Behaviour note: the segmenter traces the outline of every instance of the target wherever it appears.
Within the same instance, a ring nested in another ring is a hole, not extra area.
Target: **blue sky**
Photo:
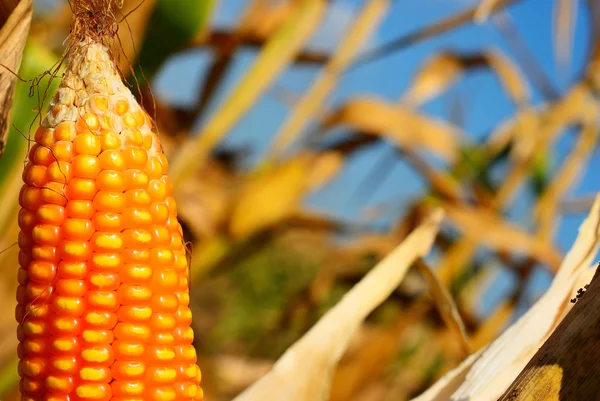
[[[428,57],[441,50],[475,51],[496,48],[514,57],[493,23],[482,26],[468,25],[437,38],[419,44],[351,71],[343,77],[336,91],[328,101],[328,107],[334,107],[352,96],[373,94],[395,102],[406,89],[415,72]],[[390,153],[389,145],[383,144],[353,157],[343,173],[326,188],[308,199],[307,206],[346,219],[360,219],[366,205],[391,204],[385,218],[399,218],[403,213],[403,205],[422,192],[425,186],[418,176],[400,160],[387,173],[386,181],[371,193],[352,198],[358,183],[363,181],[385,153]],[[578,4],[579,10],[574,42],[572,67],[566,72],[556,65],[553,47],[553,0],[523,0],[507,9],[533,55],[559,91],[564,92],[580,74],[586,59],[589,45],[587,11],[582,0]],[[465,130],[471,140],[483,137],[495,126],[514,112],[514,107],[502,91],[496,78],[490,72],[480,71],[469,75],[447,93],[424,106],[424,112],[447,119],[451,102],[458,97],[465,102]],[[474,3],[466,0],[413,0],[397,1],[367,47],[371,48],[427,25]],[[270,91],[252,109],[231,132],[223,146],[249,146],[254,151],[250,163],[259,158],[290,110]],[[155,94],[171,102],[182,106],[192,104],[197,96],[195,89],[211,59],[210,52],[192,51],[176,57],[163,68],[155,83]],[[310,42],[310,47],[321,50],[332,50],[362,2],[357,0],[335,0],[323,27]],[[289,69],[278,79],[278,85],[301,94],[318,72],[314,66]],[[255,52],[248,50],[238,55],[224,87],[211,109],[215,110],[234,88],[243,73],[254,60]],[[246,4],[246,0],[222,0],[213,20],[214,25],[229,26],[235,22]],[[575,215],[564,219],[556,236],[561,250],[567,250],[574,239],[583,216]],[[599,190],[598,181],[594,172],[600,168],[600,158],[595,154],[587,173],[576,187],[574,195],[587,195]],[[516,221],[528,221],[528,195],[523,193],[509,212]],[[490,306],[501,296],[512,281],[510,274],[504,274],[485,302]],[[535,296],[549,284],[549,277],[541,270],[531,280],[531,297]],[[558,143],[555,163],[559,162],[572,144],[572,139],[567,136]],[[543,102],[541,94],[532,87],[534,103]]]

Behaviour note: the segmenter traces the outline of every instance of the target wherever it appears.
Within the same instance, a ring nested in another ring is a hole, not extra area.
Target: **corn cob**
[[[20,389],[23,401],[74,401],[201,400],[200,371],[196,364],[188,289],[188,264],[170,181],[167,175],[168,165],[150,119],[123,83],[106,46],[92,35],[82,35],[69,51],[65,75],[35,136],[23,174],[24,185],[20,194],[19,233],[19,264],[16,317],[18,324]]]

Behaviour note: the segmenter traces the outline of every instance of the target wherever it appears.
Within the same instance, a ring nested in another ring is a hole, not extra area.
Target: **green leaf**
[[[148,80],[152,77],[167,58],[192,40],[204,27],[211,13],[216,2],[215,0],[158,0],[149,20],[147,33],[139,57],[140,66]]]

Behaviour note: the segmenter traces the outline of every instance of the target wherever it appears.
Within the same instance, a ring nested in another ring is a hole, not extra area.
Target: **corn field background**
[[[170,165],[181,222],[191,249],[193,323],[205,395],[211,401],[268,399],[354,401],[408,400],[433,387],[421,400],[448,399],[451,394],[500,396],[523,366],[518,359],[532,352],[516,340],[524,335],[538,346],[567,312],[577,289],[590,281],[598,240],[599,205],[592,207],[597,189],[600,73],[600,2],[577,0],[122,0],[118,62],[141,104],[155,118]],[[31,125],[59,82],[43,74],[59,61],[71,21],[69,5],[63,0],[0,0],[0,93],[0,131],[3,151],[0,160],[0,299],[7,312],[0,315],[0,400],[18,400],[15,305],[18,195]],[[503,361],[484,356],[472,369],[496,369],[479,382],[435,382],[463,362],[460,373],[545,293],[555,295],[540,300],[535,311],[542,326],[530,320],[511,332]],[[267,375],[285,351],[293,371]],[[285,385],[313,388],[286,399]],[[492,380],[513,369],[513,377]],[[569,257],[565,258],[590,210]]]

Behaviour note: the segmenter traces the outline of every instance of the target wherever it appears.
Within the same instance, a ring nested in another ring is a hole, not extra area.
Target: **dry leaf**
[[[485,51],[484,56],[490,68],[494,70],[502,86],[516,104],[521,105],[529,103],[531,95],[527,81],[522,75],[515,64],[506,56],[501,52],[497,50]]]
[[[438,54],[426,62],[412,81],[412,85],[402,97],[401,102],[411,107],[416,107],[445,91],[461,77],[466,70],[484,67],[488,67],[496,74],[501,85],[515,103],[519,105],[528,103],[530,99],[529,87],[526,80],[512,61],[500,51],[492,49],[479,54],[471,55],[463,55],[452,52],[445,52]]]
[[[449,218],[460,228],[467,237],[474,241],[485,243],[499,250],[514,252],[521,252],[547,264],[555,270],[560,264],[562,256],[550,243],[541,240],[529,234],[519,226],[508,223],[492,211],[480,208],[449,204],[444,206]]]
[[[277,77],[291,62],[316,29],[324,14],[327,5],[325,0],[304,0],[298,9],[289,20],[278,29],[262,49],[256,60],[236,87],[234,92],[226,99],[221,108],[214,112],[208,122],[196,137],[187,141],[175,156],[170,167],[170,176],[176,188],[182,179],[199,165],[205,162],[210,152],[221,140],[239,121]]]
[[[597,198],[589,215],[580,228],[579,234],[573,247],[566,256],[549,289],[533,306],[530,310],[496,340],[483,354],[472,367],[465,381],[453,395],[452,400],[464,400],[497,399],[507,388],[531,358],[537,349],[558,322],[562,306],[571,296],[571,290],[581,271],[589,266],[597,251],[600,238],[600,197]]]
[[[600,316],[598,312],[600,308],[600,282],[598,278],[600,271],[598,269],[583,296],[578,295],[578,300],[572,310],[558,326],[540,348],[511,385],[498,400],[501,401],[554,400],[596,400],[600,398],[600,389],[596,380],[600,372],[598,363],[599,351],[597,338],[600,327]]]
[[[450,331],[461,346],[467,356],[470,352],[470,348],[469,339],[463,322],[456,305],[448,289],[441,283],[436,274],[427,264],[424,260],[418,259],[416,266],[418,270],[426,281],[428,288],[430,294],[442,319]]]
[[[238,200],[235,205],[230,220],[230,233],[237,238],[244,237],[269,226],[288,216],[298,208],[306,187],[306,173],[312,159],[305,155],[287,161],[283,164],[258,173],[254,178],[250,178],[238,196]]]
[[[473,18],[476,23],[480,24],[485,22],[494,11],[502,5],[500,0],[480,0],[480,4],[477,8],[474,14]]]
[[[316,189],[334,177],[340,170],[342,166],[342,160],[337,152],[328,152],[320,155],[310,154],[301,154],[280,164],[266,165],[262,171],[258,171],[254,176],[249,178],[237,197],[230,220],[230,233],[237,238],[245,237],[275,224],[297,212],[303,198],[310,192]]]
[[[439,95],[460,78],[463,72],[464,67],[463,63],[455,53],[449,52],[444,52],[435,55],[423,65],[412,80],[411,86],[402,97],[401,102],[410,107],[417,107],[427,101]]]
[[[19,69],[32,17],[32,0],[22,0],[18,2],[15,0],[0,0],[0,156],[6,144],[10,126],[10,119],[13,97]]]
[[[390,5],[390,0],[368,0],[358,14],[352,24],[339,47],[330,60],[323,68],[321,73],[302,97],[275,137],[273,145],[273,151],[278,154],[285,150],[302,131],[306,124],[310,122],[322,108],[324,102],[336,86],[341,75],[354,59],[356,55],[362,48],[386,13]]]
[[[559,214],[557,213],[559,208],[559,202],[569,189],[575,187],[596,148],[598,138],[597,133],[597,128],[595,124],[588,123],[579,133],[579,137],[574,147],[569,153],[566,159],[558,172],[554,173],[554,178],[540,197],[534,208],[533,213],[534,218],[539,224],[539,238],[547,240],[551,240],[555,225],[558,224]]]
[[[410,401],[448,401],[453,392],[463,383],[469,371],[473,364],[481,355],[484,350],[482,349],[468,356],[458,367],[457,367],[446,374],[425,392]]]
[[[555,58],[557,63],[563,70],[563,74],[568,73],[572,57],[571,56],[575,34],[575,30],[577,19],[578,2],[573,0],[555,0],[553,11],[553,39]]]
[[[264,377],[235,399],[235,401],[306,401],[323,401],[329,399],[331,382],[335,367],[346,349],[350,340],[366,316],[377,306],[386,299],[398,285],[415,259],[428,253],[436,235],[442,218],[441,211],[437,210],[430,218],[405,239],[396,249],[370,272],[333,308],[306,334],[287,351],[276,363],[270,373]]]
[[[459,130],[448,123],[418,114],[408,109],[399,107],[381,100],[372,98],[354,98],[327,117],[323,124],[327,129],[337,125],[348,125],[362,132],[387,138],[401,148],[423,148],[436,154],[445,160],[451,162],[456,159],[459,146]]]

